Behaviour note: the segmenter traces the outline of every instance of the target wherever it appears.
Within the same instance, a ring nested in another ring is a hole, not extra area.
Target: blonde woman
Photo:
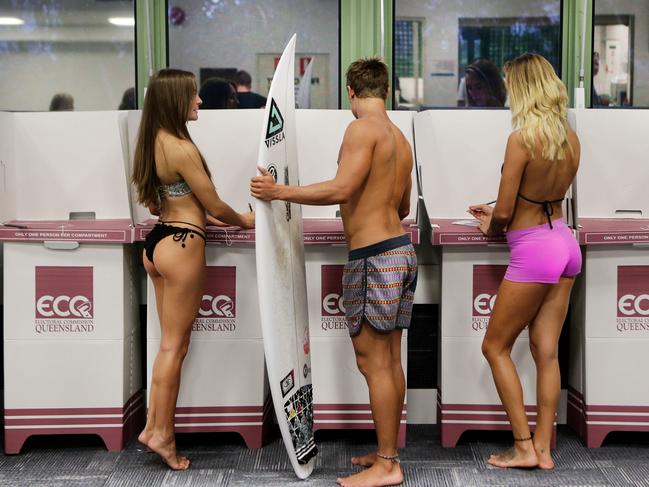
[[[157,454],[174,470],[183,470],[189,467],[189,460],[176,454],[174,420],[182,363],[188,349],[192,324],[198,312],[203,291],[205,264],[205,220],[218,224],[216,220],[249,229],[254,226],[254,213],[239,214],[220,199],[212,182],[210,172],[203,157],[193,142],[187,128],[187,122],[197,120],[201,99],[197,94],[196,81],[193,73],[165,68],[150,79],[145,99],[135,152],[132,181],[137,190],[139,202],[161,216],[160,220],[146,238],[143,258],[144,266],[154,285],[157,309],[161,326],[160,347],[153,366],[147,422],[138,440]]]
[[[497,201],[493,209],[486,205],[472,205],[468,211],[480,221],[480,229],[488,236],[500,234],[505,230],[511,254],[509,266],[499,289],[497,299],[481,349],[491,368],[495,384],[511,424],[515,445],[505,452],[491,456],[487,462],[498,467],[537,467],[548,470],[555,466],[549,450],[560,392],[560,377],[558,359],[558,342],[575,277],[581,271],[581,252],[570,228],[564,223],[561,203],[576,174],[579,165],[580,149],[578,137],[567,125],[567,90],[549,62],[538,54],[524,54],[505,67],[514,131],[508,138]],[[537,369],[537,418],[535,434],[532,438],[524,407],[522,387],[510,354],[515,341],[525,326],[529,326],[530,347]]]

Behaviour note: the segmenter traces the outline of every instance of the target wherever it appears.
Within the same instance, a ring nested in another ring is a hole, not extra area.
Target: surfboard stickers
[[[312,472],[317,451],[313,434],[313,398],[310,355],[302,217],[300,205],[281,201],[265,202],[257,200],[256,205],[256,250],[257,278],[262,330],[267,368],[273,402],[283,440],[296,475],[302,479],[307,478]],[[259,150],[258,165],[266,168],[279,184],[299,185],[295,117],[294,66],[296,36],[294,34],[283,52],[273,78],[267,100]]]

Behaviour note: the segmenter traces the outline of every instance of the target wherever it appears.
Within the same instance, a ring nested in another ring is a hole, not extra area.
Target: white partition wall
[[[421,170],[423,195],[433,229],[433,244],[441,246],[442,256],[440,342],[438,365],[438,422],[440,426],[442,446],[454,447],[464,431],[509,429],[509,424],[492,379],[489,366],[481,352],[481,346],[496,295],[508,261],[508,251],[504,238],[487,238],[469,221],[473,218],[467,213],[468,205],[495,200],[508,136],[511,132],[511,112],[503,110],[431,110],[415,114],[415,136],[417,143],[417,160]],[[535,369],[528,348],[528,337],[525,331],[517,341],[512,354],[520,375],[524,391],[524,399],[529,420],[534,426],[536,410]]]
[[[583,277],[577,284],[572,321],[568,413],[568,423],[583,436],[588,447],[599,447],[610,431],[649,431],[649,387],[644,372],[649,366],[649,219],[649,199],[647,195],[649,140],[647,136],[649,113],[644,110],[584,110],[577,112],[577,129],[582,149],[582,159],[576,185],[579,237],[584,253]]]
[[[265,364],[257,295],[254,231],[208,227],[206,254],[207,267],[204,296],[193,328],[189,352],[184,363],[176,413],[176,432],[211,432],[234,431],[242,436],[249,447],[262,447],[264,428],[269,424],[270,398],[265,376]],[[248,203],[255,204],[249,193],[249,180],[256,172],[255,165],[264,110],[206,110],[200,112],[198,121],[189,123],[190,134],[207,162],[220,197],[238,211],[248,211]],[[147,377],[150,384],[152,368],[160,343],[160,325],[155,303],[155,295],[151,281],[147,278]],[[155,221],[146,208],[134,203],[134,213],[136,221],[136,239],[143,240]],[[129,112],[129,146],[132,158],[141,112]]]
[[[138,305],[134,271],[131,222],[120,128],[125,115],[118,112],[59,112],[55,113],[18,113],[11,115],[10,127],[0,129],[1,146],[10,148],[8,155],[2,154],[5,181],[3,185],[2,206],[4,225],[0,227],[4,261],[5,433],[5,453],[18,453],[27,437],[39,434],[97,433],[111,450],[119,450],[143,419],[140,375]]]
[[[358,370],[351,341],[346,324],[342,299],[342,269],[347,260],[347,251],[341,220],[336,216],[339,206],[303,206],[305,241],[307,245],[305,249],[312,359],[314,398],[314,429],[372,429],[373,425],[369,403],[369,395],[365,380]],[[350,111],[318,110],[298,110],[297,117],[298,152],[301,184],[305,185],[333,178],[337,170],[338,153],[347,125],[354,119]],[[413,189],[411,195],[411,213],[404,221],[404,230],[410,234],[414,244],[418,242],[418,231],[414,221],[417,198],[415,171],[413,167]],[[413,145],[412,112],[388,112],[390,117]],[[404,447],[406,436],[406,405],[404,406],[398,444]],[[407,367],[407,331],[402,341],[402,358],[404,371]]]
[[[0,216],[0,223],[5,222],[15,215],[15,199],[9,196],[14,192],[9,190],[9,182],[16,180],[13,174],[14,168],[13,162],[14,140],[13,113],[5,112],[0,112]],[[0,306],[3,302],[3,259],[2,254],[3,248],[2,241],[0,241]]]

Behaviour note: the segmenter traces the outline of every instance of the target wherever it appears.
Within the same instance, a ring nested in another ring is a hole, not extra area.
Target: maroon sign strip
[[[59,241],[128,243],[132,242],[132,228],[130,219],[104,219],[100,220],[14,220],[0,225],[0,240],[11,241],[38,241],[55,240]]]
[[[255,243],[255,235],[254,230],[242,230],[237,228],[227,229],[208,227],[206,234],[208,242],[224,243],[228,244],[235,243],[246,243],[251,244]],[[320,230],[313,229],[304,231],[304,244],[346,244],[346,239],[341,225],[340,229],[330,230],[332,229]],[[138,226],[135,230],[134,241],[143,241],[148,233],[152,230],[152,226]],[[420,242],[419,235],[419,229],[416,227],[408,226],[403,229],[409,234],[413,244],[417,244]]]
[[[583,245],[612,244],[648,243],[649,243],[649,231],[625,232],[617,232],[613,231],[603,232],[599,232],[579,231],[579,243]]]

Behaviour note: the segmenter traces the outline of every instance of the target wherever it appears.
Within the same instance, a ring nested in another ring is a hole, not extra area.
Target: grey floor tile
[[[229,485],[233,470],[231,469],[215,469],[197,470],[191,469],[186,472],[168,472],[163,481],[161,487],[224,487]]]
[[[465,486],[476,486],[505,487],[524,486],[553,487],[557,486],[570,487],[591,487],[609,486],[610,484],[602,472],[596,469],[585,469],[544,471],[538,470],[508,469],[500,469],[493,467],[485,469],[467,469],[459,471],[459,484]]]
[[[122,453],[109,453],[95,441],[66,440],[60,443],[58,438],[31,443],[20,456],[0,456],[0,487],[47,486],[183,487],[195,486],[276,487],[334,486],[336,478],[361,471],[350,464],[351,456],[376,450],[375,437],[372,432],[327,432],[317,432],[316,439],[320,450],[313,475],[305,482],[295,477],[279,434],[275,435],[263,449],[249,450],[237,435],[179,435],[179,451],[192,459],[192,468],[186,472],[171,472],[156,455],[147,453],[136,441],[131,441]],[[506,433],[484,432],[465,434],[456,448],[440,448],[438,427],[427,425],[408,427],[408,446],[400,451],[407,487],[449,486],[542,486],[555,487],[618,486],[649,487],[649,435],[617,436],[598,449],[587,449],[576,435],[565,427],[558,429],[558,446],[553,455],[558,467],[552,472],[517,470],[502,470],[487,465],[485,461],[489,454],[511,446],[511,435]]]
[[[643,460],[619,462],[616,466],[622,473],[625,478],[628,478],[632,485],[646,487],[644,486],[649,486],[649,448],[647,448]]]
[[[119,469],[114,471],[106,480],[105,487],[136,487],[161,486],[169,472],[168,469],[162,467],[158,469],[146,468],[141,468]],[[191,473],[188,471],[183,472],[172,472],[176,475],[181,476],[187,476]]]
[[[23,487],[101,487],[105,485],[108,475],[53,475],[45,476],[41,475],[35,476],[31,475],[7,476],[2,472],[0,475],[0,486]]]
[[[457,485],[455,473],[453,469],[447,468],[439,468],[420,466],[404,465],[404,474],[405,478],[404,487],[453,487]]]

